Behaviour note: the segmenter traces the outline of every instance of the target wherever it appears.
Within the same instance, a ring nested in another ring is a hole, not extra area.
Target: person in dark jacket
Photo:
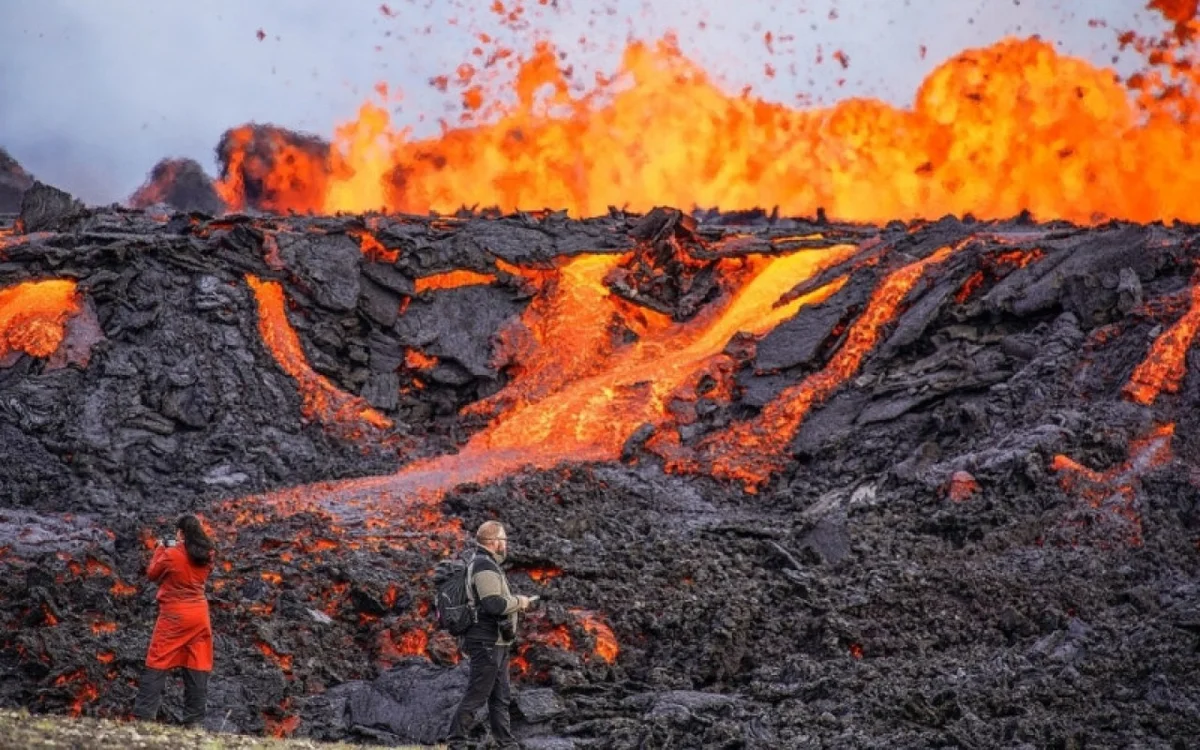
[[[148,578],[160,585],[157,594],[159,613],[149,646],[133,714],[138,720],[152,720],[157,717],[169,670],[183,668],[185,699],[184,724],[196,724],[204,718],[206,711],[208,678],[213,666],[213,638],[205,586],[214,564],[215,546],[196,515],[185,515],[178,520],[174,543],[157,544],[147,571]]]
[[[509,665],[512,645],[515,641],[518,613],[528,609],[536,598],[511,593],[505,573],[500,566],[507,556],[507,534],[503,525],[495,521],[487,521],[480,526],[476,534],[477,550],[469,566],[468,595],[477,608],[477,620],[464,636],[464,650],[469,657],[470,671],[467,689],[451,720],[448,742],[449,750],[465,749],[474,715],[481,706],[487,703],[491,733],[498,746],[504,750],[520,747],[511,732],[509,707],[511,696]]]

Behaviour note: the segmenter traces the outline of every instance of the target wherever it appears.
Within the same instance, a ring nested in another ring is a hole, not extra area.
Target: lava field
[[[143,576],[150,548],[182,512],[198,512],[217,534],[220,562],[209,585],[217,652],[205,726],[220,731],[389,743],[438,740],[466,678],[452,641],[431,629],[431,569],[486,518],[509,526],[513,586],[544,601],[525,621],[516,664],[515,728],[527,748],[726,747],[1185,747],[1200,731],[1200,483],[1199,230],[1188,225],[957,220],[870,225],[664,208],[578,220],[553,212],[288,216],[165,209],[166,191],[137,208],[87,208],[59,190],[36,182],[0,230],[0,611],[0,704],[56,713],[128,716],[155,615],[154,588]]]

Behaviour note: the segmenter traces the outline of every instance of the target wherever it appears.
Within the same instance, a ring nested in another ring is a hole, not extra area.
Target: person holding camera
[[[169,670],[183,668],[185,710],[182,721],[186,725],[198,724],[206,714],[208,678],[213,666],[213,639],[205,586],[214,565],[216,547],[195,515],[184,515],[177,521],[175,538],[158,541],[146,573],[148,578],[160,585],[157,594],[159,612],[145,661],[145,667],[134,706],[134,716],[142,721],[157,718]]]
[[[509,667],[511,650],[516,638],[518,612],[527,611],[538,598],[511,593],[506,575],[500,567],[507,555],[507,534],[503,525],[495,521],[482,523],[476,533],[477,550],[471,566],[472,574],[468,584],[469,595],[477,609],[476,621],[463,637],[465,651],[469,659],[470,671],[466,691],[451,720],[448,741],[449,750],[467,748],[469,731],[475,712],[487,702],[491,734],[500,748],[508,750],[520,747],[511,732],[509,707],[511,696]]]

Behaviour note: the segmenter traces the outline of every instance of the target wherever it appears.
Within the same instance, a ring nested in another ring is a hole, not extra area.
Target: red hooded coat
[[[205,584],[213,566],[211,562],[202,566],[191,561],[182,545],[171,547],[156,547],[147,571],[148,578],[160,585],[156,598],[159,604],[159,614],[146,657],[146,667],[164,670],[181,667],[208,672],[212,670],[213,656],[213,642],[208,603],[205,594]]]

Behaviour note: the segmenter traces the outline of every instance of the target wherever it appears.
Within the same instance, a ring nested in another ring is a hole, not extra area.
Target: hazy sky
[[[0,141],[30,172],[91,202],[123,201],[144,179],[149,169],[163,156],[190,156],[215,173],[213,150],[224,129],[247,121],[268,122],[329,136],[336,124],[351,118],[379,81],[404,95],[394,107],[394,121],[428,134],[437,118],[457,118],[459,97],[437,91],[429,82],[468,61],[482,31],[524,54],[538,38],[553,39],[580,81],[593,80],[593,71],[612,73],[627,38],[655,39],[673,29],[684,52],[736,91],[748,83],[764,98],[793,103],[800,97],[823,103],[864,94],[907,106],[927,71],[954,53],[1013,35],[1053,39],[1062,51],[1112,66],[1117,29],[1162,26],[1141,0],[791,0],[544,0],[522,0],[527,10],[518,23],[503,23],[488,0],[389,0],[386,12],[373,0],[0,0]],[[831,55],[839,49],[850,58],[845,70]],[[773,79],[763,73],[768,63],[778,71]]]

